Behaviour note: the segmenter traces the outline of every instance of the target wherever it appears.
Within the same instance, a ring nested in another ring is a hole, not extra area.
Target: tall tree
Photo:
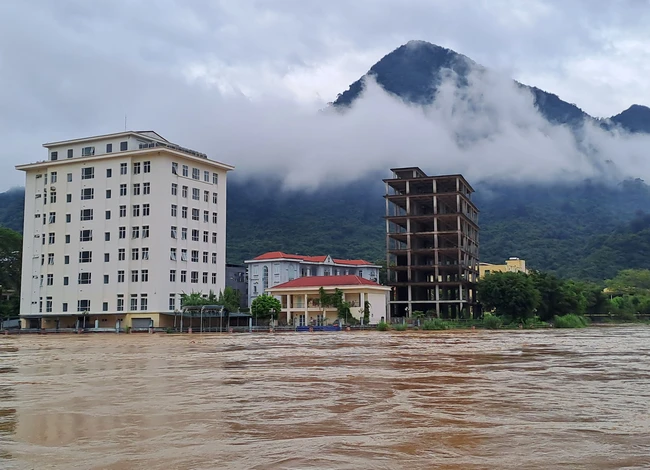
[[[251,313],[257,318],[268,318],[275,314],[280,313],[282,306],[279,300],[272,296],[267,294],[262,294],[254,299],[251,304]]]
[[[492,273],[479,280],[478,289],[478,296],[480,301],[486,310],[495,310],[497,314],[509,317],[514,320],[518,320],[523,321],[532,316],[535,310],[540,305],[540,295],[534,285],[532,280],[527,274],[510,272]]]

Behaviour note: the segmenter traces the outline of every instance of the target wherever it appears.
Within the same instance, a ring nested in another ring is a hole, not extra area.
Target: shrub
[[[393,329],[397,331],[405,331],[408,329],[408,325],[406,324],[396,324],[392,326]]]
[[[633,322],[637,320],[637,316],[632,312],[628,311],[620,311],[615,314],[615,318],[620,321],[627,322]]]
[[[378,322],[377,329],[379,331],[386,331],[390,328],[388,324],[385,322],[380,322],[379,324]]]
[[[450,328],[450,326],[448,322],[438,319],[431,319],[433,320],[429,320],[425,321],[422,328],[425,330],[446,330]]]
[[[584,317],[578,315],[572,314],[566,314],[568,315],[558,316],[554,316],[554,326],[557,328],[583,328],[589,325],[587,321]]]
[[[502,327],[503,323],[501,319],[497,316],[489,314],[486,314],[483,321],[483,325],[488,329],[498,329]]]

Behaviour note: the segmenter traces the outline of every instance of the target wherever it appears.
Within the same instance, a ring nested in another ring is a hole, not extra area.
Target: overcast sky
[[[43,142],[123,130],[125,114],[130,129],[153,129],[172,140],[237,165],[237,138],[251,139],[251,131],[223,144],[231,153],[220,152],[219,144],[230,137],[217,129],[229,125],[234,106],[249,108],[232,119],[243,127],[247,120],[266,127],[273,109],[292,107],[291,116],[308,115],[334,99],[384,55],[411,39],[421,39],[453,49],[498,72],[554,93],[596,116],[611,116],[636,103],[650,105],[650,0],[257,0],[1,0],[0,9],[0,129],[4,142],[0,164],[0,190],[20,183],[20,175],[12,170],[15,164],[44,159]],[[280,155],[290,132],[278,129],[279,136],[269,154]],[[242,168],[255,167],[257,161],[249,160]],[[256,122],[257,109],[266,117]]]

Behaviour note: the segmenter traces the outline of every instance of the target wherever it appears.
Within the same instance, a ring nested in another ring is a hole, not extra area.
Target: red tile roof
[[[275,259],[293,259],[307,262],[318,263],[323,263],[326,259],[328,257],[323,255],[319,256],[313,256],[293,255],[278,251],[264,253],[254,258],[255,261]],[[335,264],[358,265],[358,266],[367,265],[372,265],[374,264],[362,259],[351,260],[339,259],[331,259]]]
[[[354,286],[359,285],[380,286],[378,283],[355,275],[343,275],[341,276],[311,276],[301,277],[273,287],[270,289],[287,288],[322,287],[343,286]]]

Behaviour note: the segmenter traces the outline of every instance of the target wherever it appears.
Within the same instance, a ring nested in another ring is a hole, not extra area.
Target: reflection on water
[[[330,469],[393,468],[426,469],[577,469],[650,468],[650,327],[636,326],[569,331],[360,333],[194,336],[142,335],[113,335],[0,337],[0,468],[171,469],[251,468],[255,469],[316,468]]]

